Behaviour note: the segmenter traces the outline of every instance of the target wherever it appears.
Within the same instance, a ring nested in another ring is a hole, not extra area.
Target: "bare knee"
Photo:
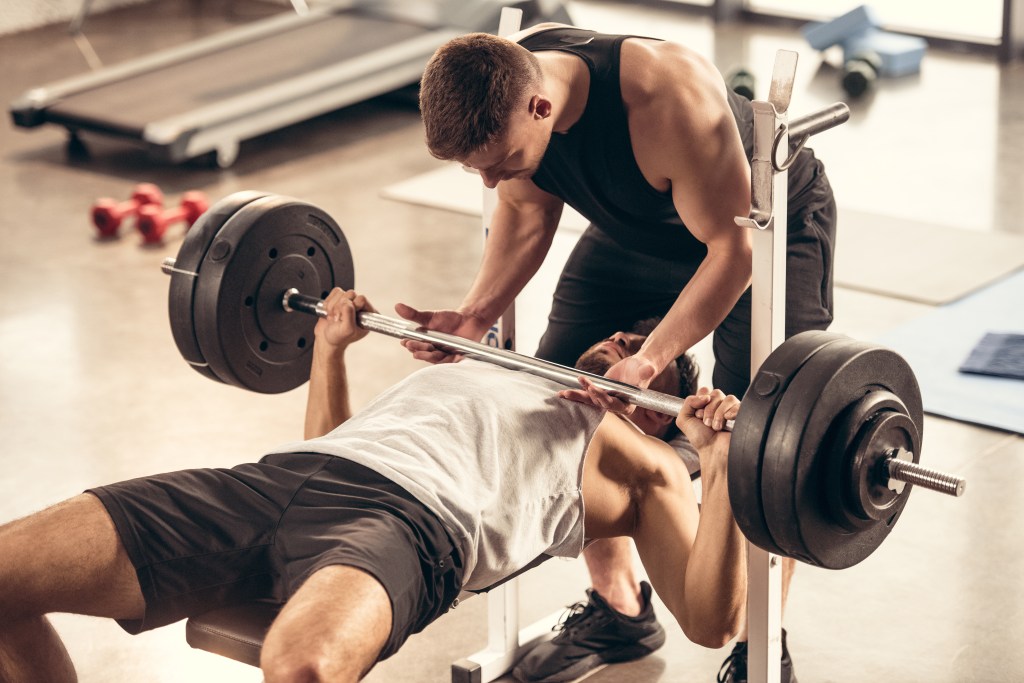
[[[276,652],[270,653],[264,648],[260,664],[265,683],[335,683],[354,683],[359,680],[360,676],[354,672],[345,672],[340,674],[332,671],[331,662],[323,661],[322,657],[312,656],[308,653],[298,652]]]
[[[391,630],[391,611],[389,598],[380,583],[363,571],[346,566],[331,566],[318,571],[309,578],[284,607],[265,638],[260,663],[267,683],[309,683],[358,681],[373,667]]]
[[[305,639],[301,633],[283,633],[282,629],[272,630],[265,640],[261,653],[260,665],[266,683],[355,683],[367,673],[369,667],[361,667],[354,662],[359,657],[348,657],[356,653],[345,652],[343,647],[336,650],[324,650],[315,638]]]

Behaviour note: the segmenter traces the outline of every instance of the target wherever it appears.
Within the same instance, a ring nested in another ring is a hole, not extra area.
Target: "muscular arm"
[[[420,311],[402,303],[396,304],[396,311],[402,316],[428,329],[457,335],[475,341],[479,340],[503,313],[541,265],[550,247],[563,207],[561,200],[539,189],[530,180],[503,180],[497,186],[499,200],[492,217],[481,265],[471,287],[457,310]],[[417,359],[435,363],[456,360],[456,356],[427,342],[406,340],[402,343]]]
[[[733,518],[727,490],[726,469],[729,434],[706,427],[693,413],[708,404],[709,398],[690,397],[678,422],[697,450],[701,459],[703,500],[699,513],[687,470],[667,443],[643,434],[619,415],[607,414],[590,445],[584,467],[584,497],[586,508],[586,536],[591,538],[631,535],[652,585],[691,641],[712,648],[722,647],[739,630],[746,593],[745,540]],[[739,405],[732,396],[729,405]],[[725,402],[720,391],[717,400]]]
[[[345,353],[349,345],[368,333],[356,326],[356,312],[364,310],[374,310],[364,297],[352,291],[345,291],[335,288],[324,301],[328,316],[319,320],[314,331],[314,344],[304,428],[304,438],[311,439],[325,435],[350,418],[352,414],[349,393]]]
[[[749,167],[735,121],[728,104],[724,82],[716,69],[705,59],[678,45],[646,41],[625,41],[623,48],[623,89],[637,161],[645,177],[657,189],[670,192],[678,214],[691,233],[707,246],[707,255],[656,330],[648,338],[638,358],[653,363],[657,372],[719,325],[749,284],[751,272],[751,240],[746,230],[735,225],[733,217],[748,214],[750,203]]]
[[[731,433],[722,431],[727,420],[736,418],[740,404],[736,396],[726,396],[721,392],[701,389],[697,395],[687,398],[677,420],[677,424],[698,452],[700,458],[702,494],[700,521],[684,577],[684,602],[673,613],[691,640],[714,647],[723,646],[739,629],[746,600],[746,586],[745,539],[734,518],[728,493],[727,472]]]
[[[313,351],[313,361],[310,378],[304,427],[304,439],[312,439],[325,435],[348,419],[352,413],[349,395],[347,373],[344,357],[344,350],[315,343]]]
[[[485,323],[484,329],[494,323],[537,271],[548,253],[561,215],[563,204],[559,199],[541,190],[529,180],[509,180],[498,183],[498,201],[490,224],[481,264],[473,284],[464,298],[459,310]]]
[[[700,522],[684,578],[684,594],[686,599],[681,612],[673,611],[688,637],[696,642],[716,647],[722,646],[735,634],[741,621],[746,595],[745,539],[735,522],[729,500],[725,467],[729,436],[725,435],[724,440],[700,450],[702,498]]]

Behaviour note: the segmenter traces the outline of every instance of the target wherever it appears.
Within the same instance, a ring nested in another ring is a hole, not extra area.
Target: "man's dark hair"
[[[511,116],[529,90],[541,82],[541,69],[536,56],[518,45],[503,38],[483,33],[473,33],[453,39],[437,50],[426,66],[421,82],[419,99],[428,150],[434,156],[442,160],[462,159],[504,134]]]

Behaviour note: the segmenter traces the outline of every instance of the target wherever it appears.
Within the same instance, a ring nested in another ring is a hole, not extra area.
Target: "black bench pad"
[[[191,647],[207,651],[258,667],[263,640],[271,624],[281,608],[281,604],[270,602],[253,602],[217,609],[189,619],[186,624],[186,640]]]

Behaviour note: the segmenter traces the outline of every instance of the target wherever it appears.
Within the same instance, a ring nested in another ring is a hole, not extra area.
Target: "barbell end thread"
[[[893,458],[887,461],[889,478],[955,497],[962,496],[966,488],[966,480],[962,478],[925,467],[913,462]]]
[[[175,274],[179,274],[191,277],[198,277],[198,273],[177,268],[176,265],[176,259],[172,257],[166,257],[161,264],[161,269],[164,274],[171,276]]]

